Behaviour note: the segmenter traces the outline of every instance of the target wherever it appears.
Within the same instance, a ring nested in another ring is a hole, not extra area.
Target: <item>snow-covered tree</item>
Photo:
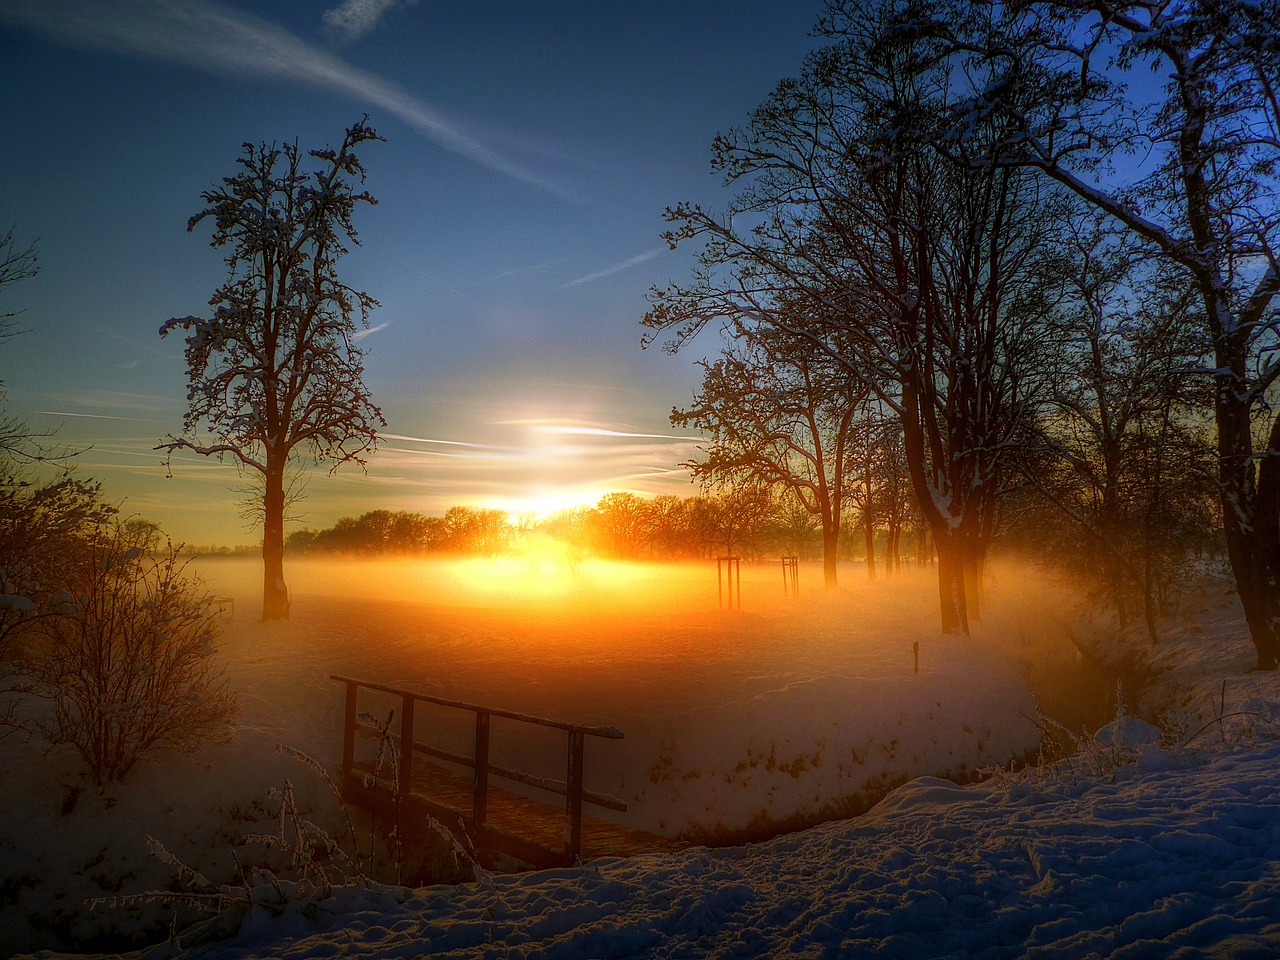
[[[1046,524],[1058,560],[1106,590],[1114,601],[1122,628],[1127,621],[1130,596],[1137,592],[1150,637],[1156,641],[1159,589],[1182,564],[1189,541],[1204,540],[1207,489],[1212,472],[1205,429],[1210,400],[1204,379],[1187,375],[1198,363],[1199,340],[1187,315],[1194,296],[1179,276],[1101,223],[1064,224],[1076,253],[1069,306],[1059,314],[1063,348],[1044,420],[1047,458],[1037,460],[1025,474],[1054,510],[1070,521],[1056,538],[1053,523]]]
[[[1280,196],[1276,171],[1280,158],[1280,33],[1278,0],[1018,0],[975,31],[958,31],[957,3],[946,3],[899,21],[902,36],[950,38],[953,55],[962,59],[974,92],[957,112],[948,138],[953,155],[978,167],[1032,167],[1115,220],[1182,275],[1197,302],[1197,327],[1211,362],[1217,442],[1217,473],[1226,545],[1260,669],[1280,666],[1280,413],[1271,396],[1280,372],[1275,301],[1280,288]],[[1003,131],[999,150],[987,142],[973,150],[970,135],[976,124],[998,124]]]
[[[367,191],[356,192],[366,173],[355,151],[365,142],[381,139],[362,119],[347,130],[340,147],[303,152],[296,143],[245,145],[239,172],[201,195],[207,207],[188,222],[189,231],[208,218],[215,224],[211,246],[224,250],[230,278],[211,297],[212,317],[175,317],[160,328],[161,337],[183,329],[189,389],[183,436],[169,436],[157,449],[231,458],[243,469],[261,475],[263,483],[263,620],[285,618],[290,610],[282,563],[286,468],[298,454],[336,466],[352,460],[363,465],[384,422],[363,381],[363,354],[353,337],[377,301],[341,282],[336,268],[349,243],[359,243],[352,220],[357,205],[377,202]]]
[[[692,282],[654,291],[645,324],[655,330],[677,330],[672,349],[718,317],[759,324],[805,339],[851,373],[866,380],[901,423],[912,489],[933,534],[938,554],[940,612],[944,631],[964,631],[979,609],[983,562],[998,525],[1000,491],[1038,398],[1037,353],[1045,348],[1046,318],[1054,307],[1056,190],[1019,171],[969,168],[941,156],[931,145],[932,123],[946,115],[954,94],[946,61],[931,60],[893,34],[893,4],[867,4],[857,17],[823,23],[830,44],[812,53],[798,79],[784,81],[744,127],[716,139],[712,161],[736,192],[724,217],[691,203],[668,210],[671,243],[695,239],[706,243]]]

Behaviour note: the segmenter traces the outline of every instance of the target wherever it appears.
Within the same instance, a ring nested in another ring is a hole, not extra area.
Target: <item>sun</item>
[[[499,507],[507,512],[512,522],[517,524],[522,518],[531,517],[536,520],[543,520],[559,512],[581,507],[589,508],[594,506],[607,491],[571,489],[544,490],[514,498],[505,498]]]

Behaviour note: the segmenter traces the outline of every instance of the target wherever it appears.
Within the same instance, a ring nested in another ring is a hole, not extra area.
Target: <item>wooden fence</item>
[[[356,771],[356,739],[359,728],[376,732],[381,728],[360,719],[358,699],[361,688],[399,697],[399,767],[396,780],[403,798],[412,794],[416,774],[425,772],[415,768],[415,756],[422,755],[472,770],[470,813],[448,809],[463,814],[478,845],[487,838],[501,848],[501,838],[489,829],[491,779],[498,778],[532,787],[564,798],[564,838],[563,857],[570,863],[583,852],[583,803],[625,813],[628,805],[616,797],[584,789],[584,747],[587,736],[619,741],[624,735],[614,727],[572,723],[419,693],[379,683],[334,674],[330,678],[345,685],[342,767],[344,790]],[[490,759],[491,719],[497,717],[562,731],[566,738],[566,764],[564,780],[538,776],[493,763]],[[474,751],[469,757],[420,741],[415,734],[415,705],[425,703],[474,713]],[[446,771],[433,764],[427,764],[442,775]],[[547,806],[532,799],[530,805]],[[516,844],[521,851],[529,848]]]

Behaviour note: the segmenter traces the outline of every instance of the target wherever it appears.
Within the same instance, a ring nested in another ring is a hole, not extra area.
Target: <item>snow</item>
[[[738,830],[762,811],[777,822],[822,819],[824,805],[859,790],[868,779],[908,780],[861,817],[831,821],[760,843],[658,854],[413,890],[371,883],[340,887],[318,899],[265,889],[248,911],[228,910],[226,938],[194,944],[188,957],[319,957],[930,956],[1275,956],[1280,949],[1280,745],[1264,737],[1278,698],[1275,679],[1244,674],[1240,611],[1227,594],[1213,595],[1145,655],[1161,679],[1138,706],[1182,713],[1188,745],[1127,711],[1069,760],[960,786],[939,775],[1003,761],[1034,745],[1031,700],[1019,670],[1044,659],[1045,636],[1071,630],[1116,662],[1133,651],[1101,626],[1072,618],[1061,588],[1000,573],[993,582],[989,612],[973,640],[939,636],[927,574],[868,584],[859,568],[843,568],[840,595],[819,594],[815,567],[802,572],[802,599],[783,602],[776,565],[744,568],[744,611],[717,611],[714,581],[705,569],[587,567],[571,584],[489,562],[425,569],[388,561],[345,568],[291,564],[294,621],[280,625],[228,620],[220,652],[245,703],[238,739],[190,758],[165,756],[104,793],[81,791],[67,811],[72,758],[8,740],[0,743],[0,808],[25,827],[0,839],[0,947],[23,950],[41,942],[30,926],[68,919],[80,931],[128,931],[118,911],[82,906],[121,876],[120,892],[165,888],[175,871],[145,849],[151,834],[181,861],[216,879],[232,837],[270,817],[266,791],[288,779],[317,819],[334,813],[326,788],[274,744],[297,746],[334,766],[342,691],[327,675],[340,672],[523,711],[618,726],[626,740],[588,745],[587,786],[624,796],[636,822],[687,835]],[[204,563],[213,588],[252,610],[255,567]],[[921,645],[921,673],[911,672],[911,643]]]
[[[1173,770],[1080,787],[1049,784],[1035,792],[1003,791],[992,785],[959,786],[930,777],[911,781],[862,818],[837,822],[755,846],[598,862],[577,868],[495,879],[493,885],[373,893],[365,903],[331,903],[314,922],[288,916],[241,941],[207,947],[192,954],[199,957],[431,956],[435,957],[826,956],[928,957],[1113,956],[1227,955],[1270,956],[1280,941],[1280,788],[1273,773],[1280,751],[1273,747],[1216,760],[1191,759]]]

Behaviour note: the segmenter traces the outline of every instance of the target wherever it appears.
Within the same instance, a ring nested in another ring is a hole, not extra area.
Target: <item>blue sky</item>
[[[88,446],[79,466],[136,514],[159,521],[174,538],[197,543],[251,541],[236,513],[235,469],[192,458],[177,460],[170,480],[152,446],[181,423],[185,382],[180,341],[156,334],[167,318],[202,312],[225,270],[204,226],[185,233],[202,190],[232,171],[242,143],[297,138],[308,148],[332,142],[364,112],[388,141],[364,150],[369,189],[381,202],[357,220],[363,244],[344,261],[343,277],[381,301],[368,336],[367,383],[386,414],[389,435],[367,470],[314,471],[302,512],[311,527],[375,507],[440,512],[454,503],[543,509],[617,490],[690,493],[687,474],[676,465],[694,452],[694,441],[669,427],[669,408],[691,399],[702,349],[672,357],[638,347],[647,287],[689,275],[689,252],[668,252],[660,239],[663,206],[688,199],[718,206],[725,198],[708,162],[713,134],[743,120],[781,78],[798,70],[820,2],[459,3],[340,0],[0,0],[0,74],[7,116],[0,144],[0,226],[40,240],[41,274],[0,295],[0,310],[22,309],[26,335],[6,343],[0,366],[12,411],[71,445]]]

